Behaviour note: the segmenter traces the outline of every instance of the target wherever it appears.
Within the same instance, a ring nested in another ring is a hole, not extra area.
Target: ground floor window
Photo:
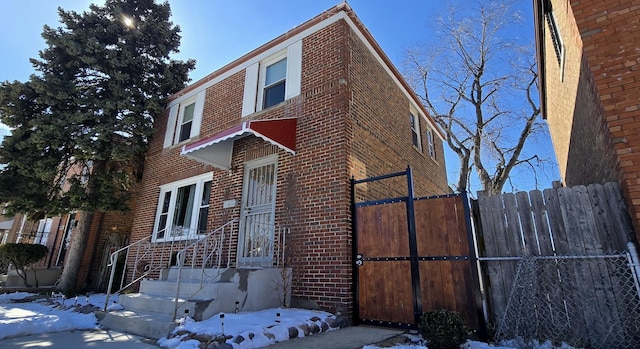
[[[153,241],[163,241],[173,239],[187,239],[196,237],[206,232],[211,187],[213,173],[209,173],[164,185],[160,187],[160,192],[153,236]]]
[[[52,224],[53,220],[52,218],[44,218],[46,219],[41,219],[39,222],[38,228],[35,237],[34,244],[41,244],[46,246],[51,229]]]

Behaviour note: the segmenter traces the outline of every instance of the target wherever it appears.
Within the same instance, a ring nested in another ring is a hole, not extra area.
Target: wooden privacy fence
[[[598,348],[640,348],[640,306],[638,281],[632,254],[627,251],[633,229],[617,183],[573,187],[499,195],[489,197],[479,193],[473,208],[478,236],[479,259],[488,311],[489,322],[496,325],[497,337],[565,341],[575,346]]]
[[[352,180],[352,191],[357,185],[393,178],[406,177],[408,196],[357,202],[353,202],[354,246],[354,277],[355,319],[357,323],[405,328],[416,328],[422,313],[430,310],[445,309],[457,310],[463,315],[471,328],[482,332],[483,328],[477,274],[476,260],[474,252],[468,201],[465,194],[415,198],[413,192],[411,169],[406,171],[360,180]]]

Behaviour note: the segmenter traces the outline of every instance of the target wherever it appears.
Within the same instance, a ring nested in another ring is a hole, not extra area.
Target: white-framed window
[[[410,112],[410,125],[412,137],[412,142],[413,146],[417,148],[420,151],[422,151],[422,148],[420,136],[420,130],[418,114],[414,112]]]
[[[207,232],[206,231],[213,172],[210,172],[202,175],[171,183],[161,186],[156,217],[153,234],[153,241],[166,241],[176,239],[186,239],[195,238]]]
[[[50,233],[52,225],[53,219],[51,218],[40,219],[38,226],[35,237],[34,244],[37,244],[46,245],[48,240],[48,237]]]
[[[301,90],[302,48],[302,41],[297,41],[285,49],[270,55],[252,64],[246,68],[245,75],[245,81],[243,101],[242,117],[264,109],[271,107],[300,94]]]
[[[203,90],[192,96],[172,105],[169,110],[169,114],[166,133],[165,132],[164,146],[165,148],[175,144],[181,143],[199,135],[203,116],[204,106],[206,91]]]
[[[263,88],[261,90],[262,109],[266,109],[272,106],[279,104],[285,100],[285,96],[287,65],[287,59],[286,56],[284,58],[278,57],[275,62],[269,62],[262,65],[260,75],[262,78],[260,84]]]
[[[434,136],[433,131],[431,128],[427,126],[426,135],[427,142],[428,148],[428,153],[431,158],[435,160],[436,158],[436,152]]]
[[[9,236],[9,232],[8,230],[4,230],[3,233],[2,242],[1,240],[0,244],[6,244]]]
[[[178,126],[176,134],[177,139],[175,143],[179,143],[190,138],[191,138],[191,132],[193,124],[194,115],[195,107],[195,97],[194,99],[183,104],[180,109]]]

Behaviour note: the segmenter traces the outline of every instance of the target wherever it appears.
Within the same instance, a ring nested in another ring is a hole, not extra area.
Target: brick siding
[[[211,230],[240,215],[240,205],[223,210],[222,201],[233,199],[241,203],[245,162],[271,155],[278,155],[276,209],[276,225],[290,227],[291,232],[287,239],[287,261],[293,269],[293,295],[316,303],[323,309],[349,316],[353,310],[350,177],[364,178],[404,170],[410,163],[416,174],[415,185],[418,196],[448,193],[441,139],[436,138],[437,160],[431,159],[425,151],[419,152],[412,146],[409,122],[410,101],[346,22],[341,20],[303,38],[301,94],[277,106],[242,118],[241,113],[245,77],[244,70],[229,76],[207,89],[200,138],[214,134],[248,119],[270,119],[297,117],[296,151],[293,155],[256,137],[248,136],[234,141],[230,171],[222,171],[179,155],[182,144],[163,149],[163,138],[168,117],[167,113],[157,118],[155,135],[150,146],[132,225],[132,241],[149,236],[153,231],[160,185],[214,171],[207,228]],[[394,196],[401,192],[406,196],[406,183],[387,185],[387,190],[378,189],[375,195]],[[426,119],[421,119],[421,134],[425,144]],[[362,197],[369,197],[375,193],[362,192]]]
[[[608,2],[597,0],[566,1],[553,0],[553,9],[566,49],[564,81],[560,82],[549,35],[544,39],[547,50],[545,78],[547,82],[546,98],[548,102],[547,116],[562,175],[567,185],[586,184],[620,180],[636,231],[640,233],[640,121],[640,69],[640,3],[635,0]]]

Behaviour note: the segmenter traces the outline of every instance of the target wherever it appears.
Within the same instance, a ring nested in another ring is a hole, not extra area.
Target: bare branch
[[[523,153],[527,139],[537,129],[540,110],[534,97],[537,84],[534,64],[519,68],[514,62],[533,52],[523,54],[518,46],[506,38],[511,26],[519,21],[519,15],[503,2],[480,0],[470,9],[450,7],[446,17],[437,19],[436,44],[406,53],[405,62],[409,67],[407,72],[412,78],[412,86],[418,91],[425,106],[447,135],[447,142],[460,161],[456,191],[469,190],[470,174],[474,169],[486,193],[492,194],[501,192],[513,168],[520,165],[535,166],[533,160],[540,160],[536,154]]]

